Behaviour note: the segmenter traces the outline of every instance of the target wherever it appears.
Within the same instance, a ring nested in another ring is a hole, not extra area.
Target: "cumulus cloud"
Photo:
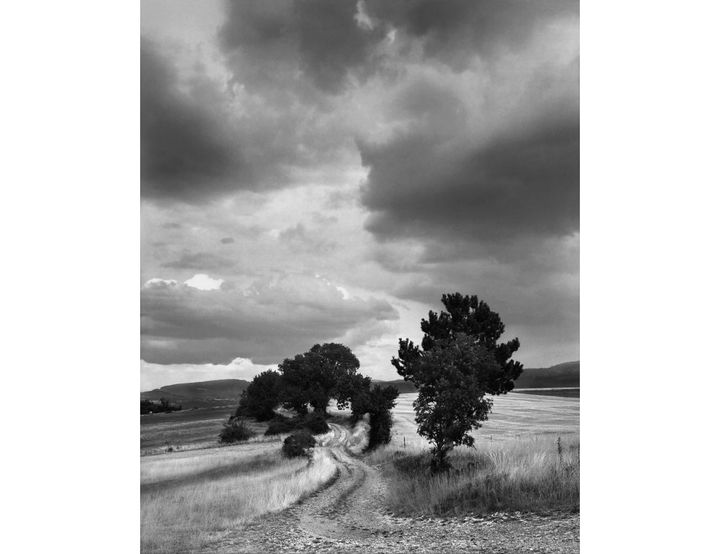
[[[333,284],[312,276],[292,275],[256,283],[249,288],[221,287],[215,290],[199,290],[187,285],[144,287],[141,294],[142,326],[142,359],[156,363],[226,363],[237,357],[249,358],[258,363],[276,363],[287,357],[303,351],[313,344],[339,337],[356,326],[377,325],[397,318],[397,311],[386,301],[375,298],[361,299],[356,297],[346,298]]]
[[[184,252],[179,258],[163,263],[161,267],[176,269],[198,269],[202,270],[227,269],[233,266],[235,262],[225,257],[209,252]],[[224,238],[221,242],[225,245],[234,241],[230,240],[228,243]]]
[[[158,364],[141,361],[141,391],[147,391],[171,384],[202,381],[218,379],[241,379],[249,381],[257,374],[274,366],[254,364],[251,359],[237,358],[226,364]]]
[[[338,339],[354,344],[369,363],[386,364],[398,334],[410,336],[409,319],[398,320],[394,306],[410,305],[413,311],[412,330],[428,307],[438,308],[442,292],[478,293],[500,312],[510,331],[519,335],[532,366],[577,358],[579,185],[578,2],[563,0],[409,0],[397,3],[380,0],[251,0],[225,3],[203,45],[143,42],[143,159],[144,233],[143,272],[143,356],[151,363],[226,364],[238,356],[258,364],[276,362],[323,340]],[[184,283],[197,272],[224,280],[215,290],[199,290]]]
[[[381,30],[375,30],[368,22],[367,14],[358,11],[358,2],[354,0],[308,0],[301,2],[282,0],[252,0],[227,3],[227,18],[220,31],[221,44],[228,57],[237,79],[251,87],[276,85],[280,82],[295,82],[296,87],[313,86],[325,93],[341,92],[351,73],[362,70],[373,53],[374,46],[385,38]],[[304,88],[303,95],[313,96],[315,91]]]
[[[408,67],[404,83],[391,91],[389,117],[397,120],[395,131],[379,140],[360,138],[358,145],[369,174],[361,200],[372,213],[366,227],[382,240],[402,238],[443,239],[454,242],[465,241],[487,248],[523,236],[565,236],[578,229],[579,167],[578,52],[577,23],[571,10],[562,18],[565,2],[510,2],[494,11],[495,2],[407,3],[401,14],[389,12],[411,34],[421,38],[425,56],[433,40],[452,53],[461,52],[463,61],[461,71],[450,62]],[[492,33],[465,33],[478,27],[493,26]],[[456,27],[458,32],[451,38],[446,35],[447,29]],[[513,47],[501,48],[506,41]],[[492,39],[493,48],[484,44]]]
[[[144,38],[141,43],[141,161],[142,195],[152,198],[173,197],[191,201],[205,195],[211,196],[249,181],[249,167],[243,158],[237,132],[226,123],[227,108],[209,84],[198,76],[183,82],[178,70],[167,55],[163,55],[156,44]]]

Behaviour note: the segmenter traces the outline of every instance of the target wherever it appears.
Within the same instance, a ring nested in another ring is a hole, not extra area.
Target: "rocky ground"
[[[385,485],[379,470],[348,454],[345,447],[349,433],[343,428],[333,424],[333,435],[324,444],[336,461],[338,468],[337,477],[326,487],[287,510],[266,516],[236,530],[228,531],[206,547],[204,552],[240,553],[309,552],[364,552],[383,553],[428,552],[458,553],[471,552],[494,553],[579,553],[579,514],[561,514],[557,515],[497,514],[487,517],[436,518],[398,517],[391,514],[384,508]]]

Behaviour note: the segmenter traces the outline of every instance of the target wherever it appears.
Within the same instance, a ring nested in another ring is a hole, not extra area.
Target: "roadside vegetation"
[[[258,422],[269,422],[265,436],[280,435],[304,430],[316,435],[328,432],[328,404],[334,399],[339,410],[351,410],[350,424],[354,424],[367,415],[369,419],[370,433],[366,448],[370,450],[390,441],[392,424],[391,411],[399,394],[397,389],[390,385],[373,385],[371,379],[359,373],[360,362],[347,346],[336,343],[315,344],[309,351],[284,360],[278,367],[278,371],[268,370],[257,375],[243,393],[235,413],[225,425],[221,439],[222,443],[247,440],[242,433],[233,433],[232,426],[246,417],[251,418]],[[294,417],[286,417],[277,412],[279,408],[292,412]]]
[[[445,472],[432,472],[430,465],[432,455],[429,449],[416,448],[398,449],[392,446],[380,448],[368,456],[367,461],[381,469],[388,482],[387,508],[400,515],[424,515],[439,516],[462,515],[483,515],[498,511],[513,512],[578,511],[580,498],[579,468],[580,462],[579,438],[575,437],[518,439],[484,444],[482,449],[462,447],[455,449],[447,458],[453,469]]]
[[[143,552],[162,553],[193,552],[199,550],[208,541],[218,538],[225,530],[237,527],[262,514],[282,510],[322,486],[335,476],[336,467],[326,451],[314,451],[310,461],[305,457],[290,459],[282,457],[277,446],[258,457],[243,457],[241,447],[222,448],[223,453],[231,451],[236,456],[231,465],[214,466],[216,471],[208,475],[205,469],[190,475],[191,468],[205,467],[203,461],[187,458],[187,465],[179,473],[185,478],[178,480],[178,468],[171,464],[165,468],[174,480],[163,479],[162,468],[158,466],[152,473],[152,480],[141,484],[141,547]],[[206,451],[196,451],[196,458],[206,457]],[[217,467],[224,468],[223,472],[217,471]]]
[[[220,412],[161,415],[144,427],[141,443],[162,454],[143,457],[141,468],[141,551],[163,553],[195,551],[263,514],[282,510],[331,482],[338,474],[338,466],[326,445],[340,441],[347,451],[380,469],[388,485],[387,508],[399,515],[447,516],[512,511],[578,511],[580,459],[576,400],[526,395],[496,401],[502,407],[489,421],[494,398],[511,391],[523,365],[512,359],[520,341],[498,342],[505,328],[499,316],[475,296],[443,295],[444,312],[432,312],[420,323],[424,335],[420,346],[401,338],[397,357],[391,361],[401,375],[418,390],[399,398],[397,387],[375,385],[359,372],[359,362],[347,346],[331,343],[313,346],[309,351],[283,361],[277,371],[269,370],[257,375],[245,390],[235,411],[227,420],[217,418]],[[169,439],[195,449],[201,446],[206,450],[179,451]],[[216,439],[213,448],[207,448],[208,429]]]

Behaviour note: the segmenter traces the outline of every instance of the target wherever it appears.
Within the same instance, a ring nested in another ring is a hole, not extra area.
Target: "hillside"
[[[580,361],[574,361],[559,364],[546,368],[526,368],[515,383],[515,388],[547,388],[570,387],[580,387]]]
[[[248,381],[236,379],[225,379],[190,383],[184,383],[165,386],[149,391],[141,392],[141,400],[157,400],[164,398],[175,404],[181,404],[184,409],[231,405],[237,404],[241,394],[248,385]]]
[[[248,385],[249,381],[234,379],[218,380],[170,385],[141,393],[141,400],[157,400],[164,398],[173,403],[182,405],[184,409],[234,405],[238,402],[240,395]],[[537,388],[580,387],[580,361],[562,363],[548,368],[526,368],[515,383],[515,389]],[[396,379],[388,381],[373,381],[379,384],[389,384],[394,386],[402,393],[416,392],[414,385],[402,379]]]
[[[396,387],[400,393],[412,393],[417,392],[417,390],[414,385],[414,384],[401,378],[399,379],[387,381],[373,380],[373,384],[374,383],[381,385],[391,385]]]
[[[559,364],[546,368],[525,368],[523,372],[515,382],[515,389],[530,388],[543,388],[576,387],[580,386],[580,361],[572,361]],[[379,384],[387,384],[395,386],[400,393],[417,392],[413,384],[402,379],[387,381],[373,381]]]

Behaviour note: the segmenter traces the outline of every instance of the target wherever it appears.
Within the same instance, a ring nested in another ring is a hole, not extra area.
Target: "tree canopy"
[[[418,397],[414,403],[419,434],[433,443],[433,466],[438,470],[447,466],[446,455],[455,445],[473,446],[474,440],[469,431],[481,427],[481,422],[486,420],[492,407],[492,399],[485,396],[506,393],[514,388],[514,381],[522,371],[522,364],[510,358],[521,346],[517,338],[505,343],[497,343],[505,329],[500,317],[475,296],[465,296],[459,293],[442,295],[442,301],[446,310],[438,314],[430,310],[427,320],[421,320],[421,329],[424,333],[420,348],[408,339],[400,339],[398,357],[392,359],[392,363],[403,378],[414,383],[418,389]]]
[[[389,442],[392,423],[391,411],[398,395],[397,388],[390,386],[372,385],[372,380],[358,372],[359,361],[348,347],[337,343],[315,344],[309,351],[284,360],[278,367],[279,372],[268,370],[256,376],[244,392],[235,416],[251,416],[261,421],[273,419],[276,415],[274,411],[280,403],[304,417],[308,414],[308,405],[313,407],[313,416],[319,417],[323,423],[330,399],[335,398],[339,409],[351,408],[353,420],[356,421],[366,413],[370,415],[370,435],[369,448]]]
[[[301,414],[307,413],[308,403],[315,411],[325,414],[330,398],[337,397],[340,404],[345,404],[349,401],[348,390],[356,380],[359,362],[350,349],[342,344],[326,343],[322,345],[316,344],[307,352],[283,361],[278,368],[282,376],[282,386],[281,400],[288,407],[294,409]]]
[[[243,415],[253,417],[259,421],[266,421],[272,419],[275,415],[274,410],[280,402],[281,384],[281,377],[278,372],[271,370],[267,370],[257,375],[256,375],[241,396],[241,400],[236,412],[236,416]]]

